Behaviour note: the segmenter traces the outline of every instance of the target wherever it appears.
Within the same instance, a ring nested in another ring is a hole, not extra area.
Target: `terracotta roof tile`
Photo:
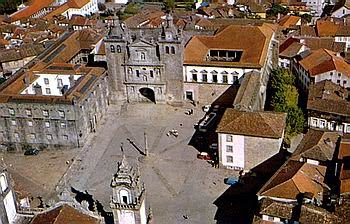
[[[15,21],[23,19],[28,18],[32,15],[44,8],[49,6],[56,0],[33,0],[32,4],[23,9],[12,14],[10,16],[11,21]]]
[[[99,224],[100,222],[99,220],[91,216],[87,215],[72,207],[68,205],[64,204],[64,205],[37,215],[35,216],[31,222],[31,224],[83,224],[81,223],[88,224]]]
[[[292,160],[288,160],[270,179],[260,190],[258,193],[259,196],[265,196],[295,200],[300,193],[312,193],[316,198],[319,192],[323,192],[323,189],[326,185],[323,183],[326,170],[326,167],[322,166],[319,166]]]
[[[309,130],[300,143],[297,148],[294,152],[292,156],[293,159],[299,160],[299,158],[304,158],[311,159],[319,161],[331,161],[337,145],[337,142],[340,136],[338,132],[327,132],[319,130],[309,129]]]
[[[296,26],[299,21],[301,24],[301,17],[297,16],[289,15],[285,15],[287,16],[282,17],[278,22],[279,25],[285,28],[291,28]]]
[[[286,115],[285,113],[263,112],[243,112],[229,108],[225,110],[224,114],[219,123],[216,132],[225,133],[244,135],[251,136],[271,138],[282,138],[285,126]]]
[[[348,90],[328,80],[323,81],[310,85],[307,105],[307,109],[327,113],[341,115],[346,116],[350,116],[350,101],[346,100],[346,99],[350,94]]]
[[[201,65],[233,66],[251,67],[260,68],[263,64],[267,55],[268,47],[274,32],[271,26],[264,24],[261,26],[250,26],[230,25],[223,29],[213,36],[193,36],[186,46],[184,56],[184,64]],[[206,60],[209,49],[239,50],[243,52],[239,62],[230,62],[210,61]]]

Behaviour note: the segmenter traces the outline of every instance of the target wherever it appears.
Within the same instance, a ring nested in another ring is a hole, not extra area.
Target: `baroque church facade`
[[[183,99],[183,57],[184,47],[182,33],[174,26],[172,16],[168,15],[166,19],[166,24],[160,29],[144,29],[140,28],[134,29],[129,28],[115,20],[109,34],[105,39],[108,68],[108,72],[112,80],[110,84],[113,91],[112,101],[140,102],[167,103],[174,105],[178,105],[182,103]]]

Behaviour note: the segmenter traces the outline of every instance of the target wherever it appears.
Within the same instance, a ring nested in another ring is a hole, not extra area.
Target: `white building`
[[[252,168],[263,162],[279,152],[283,140],[284,134],[286,115],[285,113],[263,112],[245,112],[227,108],[217,128],[218,138],[219,163],[227,168],[240,170]]]
[[[350,2],[347,0],[343,0],[345,1],[337,1],[337,2],[334,7],[332,12],[331,17],[342,18],[347,15],[350,14]]]
[[[326,0],[302,0],[302,2],[306,3],[306,6],[309,7],[313,16],[320,17],[323,11],[324,6],[326,5]]]
[[[9,179],[8,178],[7,173],[0,170],[0,222],[1,224],[14,223],[16,216],[16,211],[15,198],[14,193],[9,183]]]
[[[294,70],[297,74],[299,83],[304,90],[308,89],[311,84],[320,82],[324,80],[329,80],[337,84],[346,88],[350,87],[350,65],[340,56],[336,53],[326,49],[320,49],[313,52],[307,56],[303,59],[297,62],[294,66]]]
[[[208,99],[204,92],[217,92],[213,96],[219,95],[219,88],[224,89],[240,80],[243,74],[255,70],[261,73],[262,82],[266,87],[269,73],[274,65],[273,58],[274,51],[277,45],[274,39],[275,34],[273,26],[266,24],[259,26],[244,26],[232,25],[223,29],[213,36],[193,36],[185,47],[183,70],[184,88],[185,99],[197,101]]]

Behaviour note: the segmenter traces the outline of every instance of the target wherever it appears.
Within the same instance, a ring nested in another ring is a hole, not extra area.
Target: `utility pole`
[[[146,131],[144,131],[144,137],[145,151],[145,156],[148,156],[148,144]]]

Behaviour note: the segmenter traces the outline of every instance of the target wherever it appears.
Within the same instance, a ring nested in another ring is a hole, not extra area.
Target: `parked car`
[[[198,160],[199,159],[208,160],[212,160],[211,156],[206,152],[202,152],[198,154],[197,155]]]
[[[38,155],[39,154],[39,150],[35,148],[30,148],[26,150],[25,149],[24,155]]]
[[[240,184],[239,178],[231,177],[227,178],[225,178],[224,181],[225,184],[233,186],[239,184]]]

